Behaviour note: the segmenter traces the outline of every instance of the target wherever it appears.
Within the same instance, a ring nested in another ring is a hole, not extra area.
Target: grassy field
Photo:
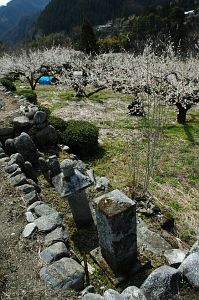
[[[51,109],[52,113],[66,119],[70,118],[81,119],[86,119],[97,125],[100,129],[100,148],[99,152],[96,156],[88,158],[86,162],[95,169],[96,175],[109,177],[111,187],[120,189],[130,196],[133,182],[133,172],[135,168],[133,161],[134,156],[139,157],[139,165],[136,170],[139,174],[139,185],[143,186],[144,174],[146,167],[146,149],[147,145],[145,140],[137,144],[135,153],[134,143],[137,143],[136,138],[136,129],[137,122],[136,118],[128,115],[127,105],[132,101],[130,96],[106,90],[102,91],[88,99],[78,100],[73,96],[73,91],[61,89],[57,86],[46,86],[38,85],[36,91],[39,102],[47,106]],[[168,209],[175,218],[177,226],[177,230],[176,235],[186,243],[191,245],[195,239],[195,231],[199,226],[199,192],[198,188],[199,176],[199,161],[198,157],[199,149],[199,111],[198,107],[190,109],[187,115],[187,121],[186,125],[181,125],[176,123],[176,112],[175,107],[168,107],[167,112],[167,119],[162,137],[156,146],[155,157],[155,166],[149,188],[150,193],[153,195],[156,203],[161,208]],[[25,86],[18,83],[16,89],[21,90]]]

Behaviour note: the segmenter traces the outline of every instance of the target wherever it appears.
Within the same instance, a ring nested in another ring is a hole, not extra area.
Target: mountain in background
[[[49,2],[51,0],[12,0],[5,6],[0,6],[0,40],[9,42],[14,43],[24,38],[31,27],[33,23],[37,18],[39,14],[45,7]]]
[[[160,5],[168,1],[166,0],[51,0],[44,10],[43,10],[38,19],[35,26],[35,35],[39,32],[45,35],[52,33],[63,31],[66,33],[70,33],[73,29],[79,27],[84,19],[88,19],[92,25],[96,25],[103,24],[109,20],[119,17],[123,17],[135,14],[141,14],[145,8],[152,5]]]

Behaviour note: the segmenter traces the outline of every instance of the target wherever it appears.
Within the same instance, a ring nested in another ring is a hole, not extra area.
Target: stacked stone
[[[14,126],[14,131],[18,134],[22,132],[26,132],[28,133],[30,132],[37,146],[41,146],[42,147],[48,145],[53,145],[57,143],[57,135],[56,131],[54,127],[48,124],[47,116],[45,112],[41,111],[39,111],[37,106],[33,105],[29,104],[31,105],[26,105],[22,110],[24,114],[24,116],[14,118],[13,122]]]
[[[21,105],[20,109],[22,116],[15,117],[13,120],[13,126],[0,128],[0,141],[4,143],[9,139],[13,139],[16,136],[23,132],[27,133],[31,135],[36,145],[42,147],[50,145],[56,145],[58,140],[58,136],[54,127],[48,124],[47,116],[45,112],[39,110],[37,106],[33,104],[28,102],[23,96],[19,97],[20,96],[14,96]],[[12,148],[13,144],[12,141],[7,141],[6,150],[9,155],[15,153]],[[6,91],[2,86],[0,90]],[[11,148],[12,150],[10,154]]]
[[[26,169],[27,165],[22,154],[18,153],[11,155],[10,159],[7,157],[9,161],[6,163],[5,170],[8,174],[11,183],[20,193],[27,207],[27,211],[25,213],[26,219],[28,223],[25,227],[22,234],[23,238],[33,238],[37,232],[45,235],[44,248],[40,254],[40,258],[44,266],[43,267],[40,272],[40,276],[44,281],[55,289],[73,289],[77,291],[82,290],[84,286],[84,278],[85,274],[83,268],[80,264],[70,257],[70,249],[68,241],[68,234],[63,225],[63,213],[58,212],[43,201],[40,194],[41,190],[39,186],[32,180],[28,179],[22,170]],[[3,159],[7,156],[4,153]],[[51,163],[53,160],[51,157]]]
[[[81,227],[89,224],[93,222],[93,220],[91,212],[85,190],[88,187],[93,183],[89,177],[82,174],[79,170],[75,168],[75,165],[73,161],[69,159],[67,159],[62,162],[60,166],[61,172],[52,178],[52,182],[57,192],[68,201],[71,211],[73,215],[73,218],[77,226]]]
[[[68,241],[69,236],[63,225],[63,214],[57,211],[42,201],[36,201],[31,205],[27,208],[26,217],[29,224],[25,228],[22,234],[24,238],[28,238],[32,236],[36,231],[45,235],[45,241],[44,243],[45,247],[40,254],[40,258],[44,266],[41,268],[40,275],[41,279],[51,286],[55,289],[73,289],[77,291],[82,290],[84,286],[84,270],[82,266],[73,259],[69,257],[70,255],[70,249]]]
[[[95,205],[97,225],[98,235],[99,239],[99,243],[101,250],[102,255],[113,271],[116,275],[120,275],[132,270],[137,261],[137,243],[136,220],[136,206],[135,202],[126,196],[118,190],[115,190],[111,192],[100,197],[95,199]]]

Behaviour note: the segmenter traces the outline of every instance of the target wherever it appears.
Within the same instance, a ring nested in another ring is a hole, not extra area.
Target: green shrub
[[[16,87],[12,81],[8,79],[4,78],[3,77],[0,81],[3,86],[9,91],[13,92],[16,91]]]
[[[53,115],[49,116],[48,120],[51,125],[58,131],[62,133],[64,131],[65,131],[68,125],[68,123],[61,118],[60,117],[52,116]]]
[[[37,105],[37,95],[34,91],[30,90],[23,90],[16,93],[20,96],[24,96],[27,100],[28,101],[33,104]]]
[[[68,146],[70,147],[71,151],[81,157],[83,157],[94,154],[97,149],[98,145],[98,143],[99,129],[94,125],[86,121],[71,120],[66,122],[67,126],[67,127],[61,134],[61,138],[63,143]]]
[[[48,118],[49,124],[53,126],[56,130],[58,135],[59,142],[62,143],[63,143],[62,136],[63,133],[66,129],[68,125],[67,122],[60,118],[55,116],[50,115]]]
[[[51,114],[51,112],[50,108],[45,106],[41,104],[36,105],[38,106],[39,110],[44,111],[48,117],[49,118]]]

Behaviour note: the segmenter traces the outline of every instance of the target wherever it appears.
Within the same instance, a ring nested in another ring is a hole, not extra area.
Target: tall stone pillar
[[[109,265],[115,274],[124,274],[129,272],[137,260],[137,245],[136,222],[136,206],[135,202],[118,190],[113,191],[95,199],[95,205],[97,225],[98,234],[101,251],[103,257]]]
[[[62,172],[56,176],[52,178],[52,182],[56,189],[60,194],[63,198],[67,200],[71,209],[75,223],[79,226],[87,225],[93,221],[85,189],[93,183],[90,178],[84,175],[78,170],[74,168],[74,163],[72,160],[66,159],[60,165]]]

